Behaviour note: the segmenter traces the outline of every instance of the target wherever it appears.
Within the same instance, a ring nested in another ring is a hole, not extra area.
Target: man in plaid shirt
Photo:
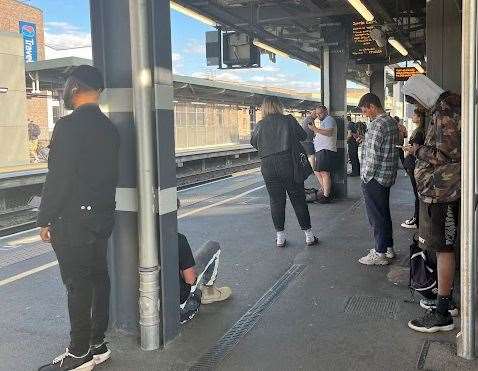
[[[375,94],[367,93],[361,99],[359,103],[363,115],[371,119],[363,144],[361,173],[362,187],[368,218],[374,233],[375,248],[359,260],[360,264],[371,265],[387,265],[395,256],[393,245],[393,231],[389,205],[390,189],[395,182],[397,172],[399,155],[397,147],[399,139],[398,127],[396,121],[384,112],[380,100]]]

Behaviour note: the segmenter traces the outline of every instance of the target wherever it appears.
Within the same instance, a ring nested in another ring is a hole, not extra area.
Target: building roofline
[[[18,0],[12,0],[15,2],[19,4],[20,5],[21,5],[31,8],[35,9],[41,12],[43,16],[43,10],[40,8],[26,3]]]

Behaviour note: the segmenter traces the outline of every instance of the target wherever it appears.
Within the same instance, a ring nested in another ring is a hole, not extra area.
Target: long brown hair
[[[283,114],[283,106],[279,99],[276,97],[265,97],[262,104],[261,109],[263,117],[274,114]]]
[[[422,129],[426,128],[425,127],[425,111],[421,109],[417,108],[414,111],[414,112],[420,119],[420,120],[417,126]]]

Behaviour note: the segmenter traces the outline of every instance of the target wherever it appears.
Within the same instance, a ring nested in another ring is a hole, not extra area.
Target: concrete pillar
[[[384,107],[385,105],[385,78],[384,65],[371,65],[371,69],[372,73],[370,77],[370,92],[378,96]]]
[[[337,164],[332,181],[332,191],[335,197],[340,199],[347,197],[347,154],[345,146],[346,140],[346,132],[345,128],[347,108],[346,101],[346,80],[348,64],[348,49],[345,30],[337,30],[337,36],[339,40],[339,46],[335,47],[324,47],[323,52],[323,65],[321,69],[321,79],[322,101],[329,111],[330,115],[334,117],[337,123]]]
[[[457,93],[461,93],[461,32],[462,18],[456,1],[442,0],[428,0],[426,7],[426,34],[427,76],[444,89]]]
[[[116,225],[109,247],[109,268],[111,280],[110,327],[119,330],[132,334],[138,334],[138,289],[139,285],[138,276],[138,251],[137,204],[136,181],[137,177],[135,131],[132,103],[132,85],[129,16],[129,0],[90,0],[93,55],[94,65],[101,69],[103,74],[106,88],[103,94],[102,109],[110,118],[117,127],[121,136],[120,159],[120,170],[116,201],[117,201]]]

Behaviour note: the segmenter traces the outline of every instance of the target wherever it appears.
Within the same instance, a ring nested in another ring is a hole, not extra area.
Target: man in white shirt
[[[315,155],[316,161],[315,172],[323,191],[323,196],[319,199],[319,203],[326,203],[330,202],[331,196],[331,190],[332,184],[331,173],[335,167],[337,148],[337,125],[335,119],[329,115],[327,108],[324,106],[320,106],[316,108],[315,114],[320,120],[320,126],[318,127],[314,124],[309,124],[309,128],[315,133],[314,141]]]

